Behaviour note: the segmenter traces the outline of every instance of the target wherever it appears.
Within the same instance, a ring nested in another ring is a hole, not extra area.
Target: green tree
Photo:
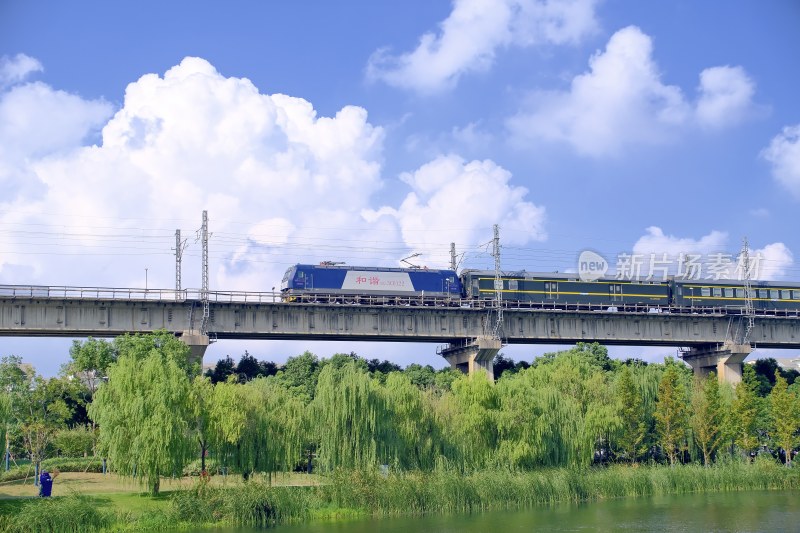
[[[630,366],[624,366],[617,379],[616,388],[617,403],[621,421],[621,428],[617,442],[623,457],[632,463],[636,462],[638,456],[646,450],[645,440],[647,435],[648,427],[645,416],[645,408],[642,396],[634,380]]]
[[[617,434],[622,424],[607,373],[592,358],[579,351],[571,350],[549,356],[544,360],[537,359],[531,368],[505,377],[497,382],[496,387],[499,409],[496,416],[499,436],[498,460],[519,467],[588,465],[595,458],[595,452],[608,451],[611,436]]]
[[[298,356],[288,358],[282,369],[276,374],[276,378],[286,387],[300,397],[307,403],[313,399],[320,370],[320,363],[318,357],[309,351],[307,351]]]
[[[7,391],[0,389],[0,443],[3,447],[3,451],[4,457],[9,447],[8,436],[8,431],[12,420],[11,401],[10,395]]]
[[[772,422],[772,434],[775,444],[784,450],[786,466],[791,466],[791,453],[793,449],[800,441],[798,434],[800,427],[800,398],[788,390],[787,380],[776,369],[775,374],[775,384],[769,396],[769,403]]]
[[[117,355],[115,345],[102,339],[95,339],[90,337],[82,343],[75,339],[70,349],[70,362],[66,364],[65,374],[74,374],[87,387],[89,394],[89,401],[101,383],[106,379],[108,367],[116,360]]]
[[[436,370],[430,365],[423,366],[415,363],[407,366],[403,372],[410,380],[413,384],[421,389],[427,389],[433,387],[436,382]]]
[[[32,462],[38,466],[47,455],[58,431],[66,427],[66,421],[71,417],[72,413],[64,400],[69,384],[57,378],[46,380],[37,375],[31,381],[26,409],[19,413],[20,429],[26,450],[31,458]]]
[[[90,416],[100,425],[99,448],[110,460],[111,467],[122,475],[132,476],[147,486],[152,494],[158,494],[161,476],[179,474],[193,455],[194,441],[192,433],[194,422],[189,370],[189,348],[167,332],[119,337],[115,341],[119,359],[108,368],[108,382],[100,386],[89,410]]]
[[[375,467],[379,460],[379,447],[386,435],[388,414],[386,410],[384,397],[380,392],[378,383],[370,378],[366,370],[361,368],[354,360],[339,368],[334,365],[328,365],[321,371],[314,399],[310,406],[311,425],[318,447],[318,461],[327,470],[338,468],[362,468]]]
[[[69,395],[70,385],[68,381],[58,378],[44,379],[32,370],[24,367],[19,356],[3,357],[0,363],[0,386],[5,391],[9,410],[6,427],[7,437],[13,437],[21,440],[23,449],[29,456],[36,467],[48,455],[57,432],[65,427],[73,412],[64,399]]]
[[[21,357],[11,355],[3,357],[0,361],[0,386],[6,406],[6,416],[3,430],[5,435],[3,441],[5,445],[4,450],[11,450],[13,441],[21,437],[21,417],[30,401],[29,397],[33,378],[32,372],[27,372],[23,369]]]
[[[246,480],[255,472],[271,472],[291,470],[300,460],[303,447],[305,406],[301,398],[273,378],[259,377],[243,385],[237,384],[233,377],[224,383],[214,385],[213,397],[210,403],[208,432],[211,449],[216,451],[217,457],[222,465],[236,467]]]
[[[209,377],[203,376],[196,376],[191,383],[190,392],[191,397],[190,402],[194,425],[194,431],[199,449],[201,461],[201,472],[206,472],[206,456],[209,448],[211,417],[211,406],[214,396],[214,386]]]
[[[452,391],[444,395],[438,403],[437,416],[445,441],[445,456],[454,459],[457,466],[464,470],[472,470],[486,467],[496,460],[495,452],[498,440],[497,416],[498,404],[494,385],[482,371],[469,376],[463,375],[452,383]]]
[[[668,456],[671,465],[675,464],[679,451],[685,450],[686,444],[687,408],[686,391],[676,364],[668,364],[659,384],[655,413],[656,427],[657,436],[662,448]]]
[[[93,451],[95,439],[91,429],[85,426],[81,426],[70,429],[62,429],[56,433],[53,443],[61,455],[69,457],[84,457]]]
[[[212,384],[223,382],[227,380],[229,376],[235,373],[235,364],[232,358],[228,355],[223,359],[218,360],[214,368],[207,370],[205,375],[211,380]]]
[[[423,391],[413,384],[408,376],[400,372],[391,372],[386,378],[386,382],[382,390],[387,411],[386,430],[381,441],[379,441],[378,456],[383,463],[396,465],[402,469],[433,469],[440,447],[441,434],[433,415],[433,409],[431,403],[433,392],[429,390]]]
[[[759,423],[760,399],[756,391],[755,375],[750,365],[744,365],[742,381],[735,387],[735,397],[732,404],[732,429],[734,437],[734,442],[743,452],[751,452],[759,446]]]
[[[722,443],[724,416],[720,394],[719,383],[715,373],[711,373],[703,379],[695,379],[692,391],[690,424],[695,442],[702,452],[704,464],[710,466],[712,457],[717,451]]]

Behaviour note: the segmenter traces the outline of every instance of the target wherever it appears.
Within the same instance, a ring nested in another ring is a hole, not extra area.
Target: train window
[[[710,288],[708,287],[702,287],[701,290],[701,296],[705,297],[709,297],[711,294]]]
[[[779,297],[779,291],[776,289],[770,289],[769,291],[770,295],[770,299],[778,299]]]
[[[758,297],[764,299],[768,298],[768,290],[764,289],[759,289],[758,292]]]
[[[789,290],[785,290],[785,289],[780,291],[781,293],[781,299],[790,299],[791,295],[791,291]]]
[[[508,289],[512,291],[517,291],[518,289],[518,280],[509,280],[508,283]]]
[[[303,278],[305,277],[305,273],[304,271],[300,271],[299,273],[298,271],[298,276],[299,278]]]
[[[793,299],[798,300],[800,300],[800,290],[795,289],[795,290],[791,291],[793,292]]]
[[[732,288],[724,288],[724,296],[727,298],[732,298],[734,295],[734,289]]]
[[[718,287],[714,287],[716,288],[713,288],[713,296],[718,298],[721,297],[722,297],[722,289]]]
[[[735,290],[735,294],[737,298],[744,298],[745,296],[745,292],[743,288],[736,288]]]

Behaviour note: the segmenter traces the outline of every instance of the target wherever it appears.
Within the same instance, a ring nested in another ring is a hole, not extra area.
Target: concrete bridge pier
[[[493,365],[493,360],[501,348],[502,344],[501,340],[493,337],[485,336],[479,336],[473,341],[469,341],[463,344],[451,344],[446,348],[440,351],[440,354],[451,364],[452,368],[462,371],[464,373],[471,375],[477,371],[481,371],[486,372],[490,380],[494,380]]]
[[[722,344],[709,344],[692,349],[681,356],[693,369],[695,374],[702,377],[706,376],[712,371],[716,372],[720,383],[724,382],[735,385],[742,381],[742,364],[745,358],[752,352],[753,348],[750,344],[736,344],[729,341]]]
[[[198,363],[202,366],[204,354],[210,342],[209,336],[194,330],[186,330],[181,333],[179,337],[190,349],[190,363]]]

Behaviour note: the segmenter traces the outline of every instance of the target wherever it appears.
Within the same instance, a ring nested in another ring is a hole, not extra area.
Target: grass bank
[[[800,489],[800,469],[788,469],[772,461],[759,461],[753,464],[733,463],[706,467],[691,465],[674,467],[658,466],[592,468],[588,469],[544,469],[530,472],[486,471],[464,474],[453,471],[411,472],[382,475],[378,472],[342,471],[329,475],[319,486],[273,486],[263,479],[226,485],[198,484],[146,501],[139,496],[139,508],[133,508],[133,501],[115,500],[119,495],[90,496],[77,494],[45,501],[35,499],[14,501],[14,508],[1,510],[0,529],[8,531],[150,531],[183,529],[188,530],[206,526],[236,525],[261,527],[308,520],[336,520],[361,516],[388,516],[475,512],[484,510],[520,508],[538,505],[657,495],[720,491]],[[47,516],[57,517],[58,521],[43,522]]]

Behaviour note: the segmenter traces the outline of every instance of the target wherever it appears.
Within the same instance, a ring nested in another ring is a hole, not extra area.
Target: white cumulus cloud
[[[782,132],[774,137],[767,148],[761,152],[761,156],[772,164],[772,176],[793,194],[796,198],[800,199],[800,124],[784,127]]]
[[[0,90],[25,80],[30,74],[44,70],[41,63],[36,59],[21,53],[13,57],[4,56],[0,57]]]
[[[440,25],[439,33],[425,33],[414,51],[394,56],[385,49],[377,50],[369,60],[367,68],[368,79],[382,81],[390,85],[423,93],[433,93],[452,88],[465,73],[486,71],[492,66],[497,50],[509,46],[527,46],[545,43],[557,44],[574,43],[595,30],[597,25],[594,12],[596,0],[455,0],[452,12]]]
[[[752,110],[755,85],[741,67],[712,67],[701,72],[698,99],[694,104],[685,97],[680,87],[663,83],[659,67],[653,57],[653,40],[634,25],[618,31],[610,38],[604,51],[598,51],[589,60],[589,70],[573,78],[568,91],[536,91],[517,114],[508,119],[507,125],[516,144],[525,145],[537,139],[567,143],[581,154],[596,157],[619,154],[626,146],[638,144],[658,144],[674,138],[680,129],[696,124],[708,127],[721,127],[741,120]]]
[[[527,242],[545,240],[545,209],[526,200],[527,189],[510,185],[511,174],[491,160],[467,162],[455,155],[440,156],[413,172],[404,174],[401,179],[413,189],[397,208],[385,208],[364,213],[369,220],[378,220],[382,217],[390,217],[398,221],[404,241],[416,252],[437,260],[437,264],[447,264],[447,249],[441,249],[441,243],[451,241],[458,243],[477,243],[491,239],[493,224],[497,223],[507,230],[514,230],[503,234],[503,242],[509,244],[523,244]],[[447,228],[446,233],[437,228]]]
[[[793,255],[790,249],[783,243],[778,242],[766,245],[762,248],[754,250],[753,254],[758,264],[759,278],[767,280],[784,279],[789,269],[793,264]]]
[[[753,108],[752,100],[755,93],[755,84],[742,67],[719,66],[705,69],[700,74],[699,98],[696,105],[696,116],[698,121],[702,126],[713,127],[720,127],[735,123],[743,119]]]
[[[402,178],[411,191],[404,202],[385,206],[375,200],[382,187],[383,128],[369,123],[366,109],[346,105],[332,116],[319,116],[311,102],[285,94],[264,94],[246,78],[223,76],[206,60],[188,57],[162,74],[147,74],[128,85],[122,105],[116,112],[105,102],[85,100],[38,83],[15,85],[0,95],[0,138],[0,168],[17,190],[0,198],[0,228],[8,230],[0,261],[0,283],[143,287],[147,271],[149,287],[173,287],[175,230],[180,228],[187,245],[183,258],[183,287],[199,287],[200,247],[194,236],[204,209],[209,213],[211,289],[268,290],[278,285],[287,266],[299,261],[335,260],[355,264],[397,265],[400,258],[426,245],[446,253],[449,242],[466,243],[495,222],[531,230],[530,239],[543,238],[542,209],[525,200],[526,190],[512,185],[510,174],[491,161],[464,163],[454,156],[432,162]],[[444,267],[448,259],[428,256],[424,264]],[[48,122],[36,112],[37,106],[54,118]],[[415,222],[432,233],[413,231]],[[433,244],[435,234],[444,245]]]
[[[641,273],[644,278],[651,274],[651,264],[654,276],[659,278],[662,272],[659,267],[668,266],[668,274],[687,273],[687,261],[692,256],[699,256],[696,262],[702,266],[695,271],[701,279],[716,279],[741,278],[742,270],[740,263],[741,246],[730,245],[728,233],[714,230],[698,239],[665,234],[661,228],[653,226],[647,228],[645,234],[637,240],[633,247],[633,255],[639,257],[638,262],[641,266]],[[769,280],[782,279],[793,264],[793,255],[784,243],[776,242],[748,251],[751,258],[751,274],[754,279]],[[721,265],[730,262],[729,268],[715,267],[714,264]],[[678,265],[683,261],[683,267]]]

